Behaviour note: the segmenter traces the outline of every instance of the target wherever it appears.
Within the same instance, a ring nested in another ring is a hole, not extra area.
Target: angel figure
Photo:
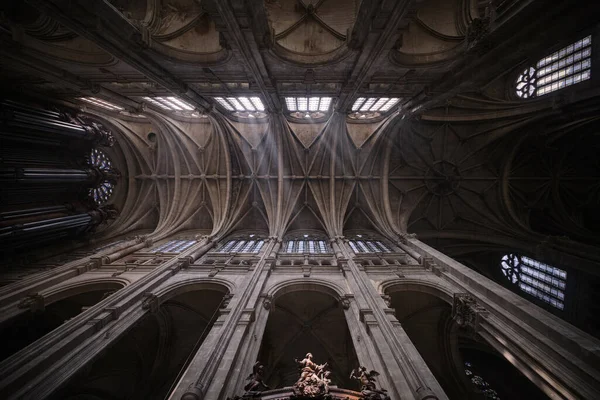
[[[368,373],[366,367],[360,365],[358,369],[353,369],[350,375],[350,379],[355,379],[359,381],[361,386],[361,393],[365,400],[391,400],[387,393],[386,389],[377,389],[376,384],[376,377],[380,375],[377,371],[372,370]]]
[[[264,366],[258,361],[254,364],[252,373],[245,379],[251,381],[245,385],[244,389],[246,393],[253,392],[261,392],[270,389],[268,385],[263,382]]]
[[[316,373],[319,367],[316,363],[312,361],[313,356],[312,353],[307,353],[304,359],[302,360],[295,359],[296,363],[300,364],[302,370],[300,378],[298,381],[299,382],[312,378]]]

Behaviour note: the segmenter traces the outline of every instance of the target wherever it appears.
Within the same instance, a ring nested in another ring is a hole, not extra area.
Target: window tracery
[[[197,111],[194,106],[174,96],[157,96],[153,97],[143,96],[142,99],[155,106],[162,110],[172,112],[178,115],[186,117],[199,118],[207,118],[207,115],[201,113]]]
[[[243,118],[254,119],[266,117],[265,107],[260,97],[253,96],[253,97],[242,96],[238,97],[214,97],[213,99],[223,107],[227,111],[231,112],[233,116]]]
[[[299,253],[322,254],[331,253],[331,251],[325,240],[315,240],[309,239],[303,240],[299,239],[287,240],[282,248],[284,253]]]
[[[389,253],[393,251],[390,248],[380,240],[365,238],[361,235],[357,235],[352,239],[348,242],[349,245],[355,253]]]
[[[356,100],[352,106],[349,118],[359,120],[377,118],[389,112],[400,100],[400,98],[378,97],[361,97]]]
[[[498,394],[495,390],[491,388],[487,381],[479,374],[474,364],[468,361],[464,362],[465,369],[465,373],[475,388],[478,393],[482,394],[483,398],[487,399],[496,400],[501,400]]]
[[[317,119],[325,117],[330,111],[332,101],[332,97],[285,97],[285,101],[287,109],[292,117],[300,119]]]
[[[220,253],[251,253],[255,254],[259,253],[264,245],[264,239],[256,238],[255,235],[249,235],[247,239],[232,239],[228,241],[215,252]]]
[[[89,190],[89,196],[97,205],[101,205],[107,202],[111,196],[114,190],[114,183],[108,180],[104,180],[97,186]],[[100,150],[96,149],[92,149],[91,153],[90,153],[88,162],[90,166],[94,167],[101,171],[109,172],[114,170],[111,162],[108,156]]]
[[[517,79],[515,89],[517,96],[521,98],[526,99],[544,95],[578,83],[582,82],[591,78],[591,47],[592,41],[591,36],[588,36],[559,50],[543,58],[536,63],[535,67],[529,67],[522,72]]]
[[[78,99],[85,102],[104,109],[111,111],[123,111],[125,107],[122,107],[102,99],[95,97],[79,97]]]
[[[540,262],[531,258],[514,254],[508,254],[502,257],[501,265],[502,272],[511,283],[518,285],[521,290],[561,310],[564,310],[564,304],[567,273],[563,270]]]
[[[198,242],[195,240],[175,239],[177,240],[171,240],[160,245],[154,246],[147,252],[152,253],[180,253],[186,250]]]

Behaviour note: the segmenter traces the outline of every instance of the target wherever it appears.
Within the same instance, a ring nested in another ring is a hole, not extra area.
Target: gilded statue
[[[385,389],[377,389],[376,384],[376,377],[380,375],[379,373],[373,370],[368,373],[366,367],[360,365],[358,369],[353,369],[350,375],[350,379],[358,380],[361,386],[361,394],[365,400],[391,400]]]
[[[314,362],[312,353],[307,353],[304,359],[301,360],[295,359],[295,362],[299,364],[301,371],[300,377],[293,387],[296,398],[307,398],[318,397],[326,399],[330,398],[329,394],[329,385],[331,382],[330,376],[331,372],[327,370],[328,363],[318,364]]]

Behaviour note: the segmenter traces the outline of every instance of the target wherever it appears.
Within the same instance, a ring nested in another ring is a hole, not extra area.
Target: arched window
[[[260,97],[256,96],[240,96],[238,97],[214,97],[213,99],[223,108],[234,116],[247,119],[266,118],[265,107]]]
[[[349,244],[352,249],[355,253],[389,253],[393,251],[381,241],[372,239],[363,238],[362,235],[356,235],[355,239],[349,240]]]
[[[262,248],[264,244],[264,240],[256,237],[253,233],[246,239],[237,238],[239,239],[233,239],[228,241],[215,252],[219,253],[251,253],[255,254],[259,253]]]
[[[180,253],[186,250],[198,242],[195,240],[171,240],[167,242],[153,247],[148,251],[151,253]]]
[[[291,116],[298,119],[310,120],[323,118],[329,114],[332,102],[332,97],[285,97],[285,101],[287,109]]]
[[[479,374],[477,370],[475,365],[468,361],[465,361],[465,373],[473,385],[477,393],[481,394],[483,398],[488,399],[496,400],[500,400],[500,398],[495,390],[491,388],[487,381]]]
[[[307,234],[300,238],[292,238],[285,241],[284,242],[280,252],[285,253],[291,253],[302,254],[306,253],[311,254],[323,254],[332,253],[331,249],[325,240],[313,237]]]
[[[509,281],[518,286],[523,291],[561,310],[564,309],[564,304],[567,273],[563,270],[540,262],[531,258],[514,254],[506,254],[501,261],[501,268],[503,273]]]
[[[581,82],[590,79],[591,75],[591,61],[592,41],[591,36],[588,36],[566,47],[539,60],[536,65],[526,68],[517,78],[515,90],[518,97],[526,99],[544,95]]]
[[[349,116],[352,120],[363,120],[376,118],[385,115],[393,110],[401,99],[394,97],[358,97],[353,104]]]
[[[114,183],[109,181],[103,181],[97,186],[89,190],[89,195],[97,205],[101,205],[107,202],[114,190]],[[92,150],[89,156],[89,165],[103,171],[112,171],[113,169],[111,161],[105,153],[97,149],[92,149]]]

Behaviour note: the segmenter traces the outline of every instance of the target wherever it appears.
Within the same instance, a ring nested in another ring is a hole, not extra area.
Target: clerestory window
[[[298,253],[321,254],[332,253],[328,246],[325,240],[299,239],[295,239],[293,240],[287,240],[282,247],[282,251],[285,253]]]
[[[501,268],[503,273],[510,282],[518,286],[524,292],[553,306],[560,310],[564,310],[564,304],[567,275],[566,271],[543,263],[531,258],[514,254],[506,254],[501,261]]]
[[[353,103],[349,117],[352,119],[357,119],[359,120],[375,118],[385,114],[391,110],[401,99],[393,97],[360,97]]]
[[[364,240],[360,239],[358,240],[350,240],[349,243],[350,246],[355,253],[388,253],[393,251],[381,241],[377,240]]]
[[[214,100],[219,104],[227,111],[231,112],[234,116],[251,119],[262,118],[266,117],[265,107],[260,97],[252,96],[253,97],[245,96],[241,96],[239,97],[214,97]]]
[[[239,240],[241,239],[230,240],[217,250],[218,253],[228,253],[232,252],[241,253],[252,253],[256,254],[261,250],[264,244],[264,240],[251,238],[251,240]]]
[[[316,119],[324,117],[330,112],[332,101],[332,97],[285,97],[286,107],[292,117],[302,119]]]
[[[544,95],[561,89],[591,79],[591,64],[592,40],[591,36],[588,36],[562,49],[543,58],[537,62],[535,66],[529,67],[522,72],[517,79],[515,88],[517,96],[524,99],[531,98]]]
[[[180,253],[186,250],[198,242],[195,240],[171,240],[167,242],[153,247],[147,252],[154,253]]]

